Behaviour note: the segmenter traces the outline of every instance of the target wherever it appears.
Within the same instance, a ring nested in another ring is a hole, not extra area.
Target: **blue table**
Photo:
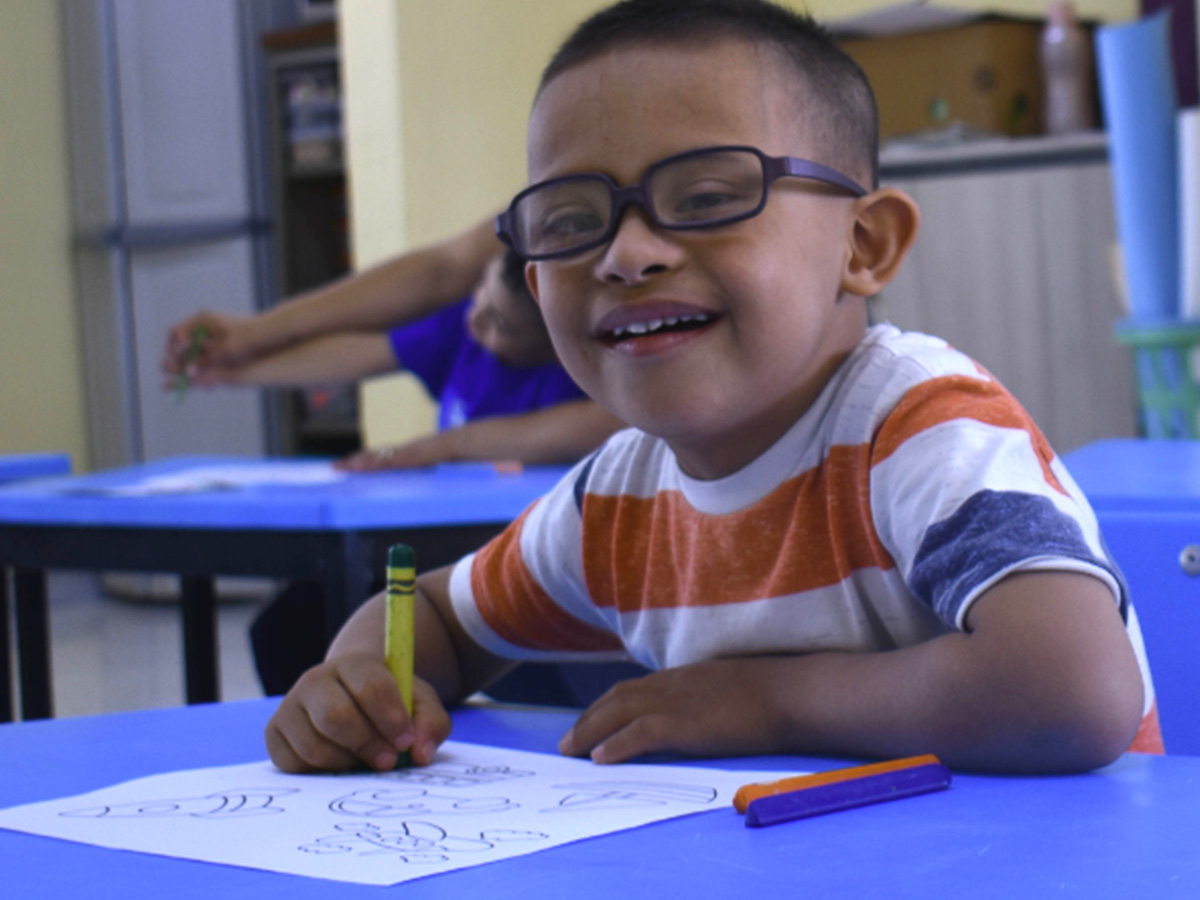
[[[414,545],[421,570],[442,566],[481,545],[563,476],[564,467],[535,467],[518,474],[501,473],[489,464],[446,465],[428,469],[356,475],[335,483],[300,487],[262,485],[235,490],[137,497],[103,496],[86,490],[134,484],[149,478],[214,465],[280,466],[295,462],[217,457],[183,457],[73,478],[54,478],[0,486],[0,569],[12,568],[22,716],[28,720],[52,715],[48,620],[45,571],[56,568],[179,573],[181,579],[187,694],[189,703],[218,700],[215,575],[238,575],[320,580],[325,588],[327,630],[331,634],[368,595],[373,573],[384,570],[387,546],[397,541]],[[0,695],[0,722],[14,718],[9,690]],[[0,645],[0,670],[9,671],[8,641]]]
[[[747,829],[733,809],[716,810],[408,883],[401,889],[406,900],[453,897],[495,900],[670,900],[683,897],[870,898],[936,900],[1063,897],[1153,900],[1200,897],[1200,758],[1126,756],[1097,773],[1064,777],[982,777],[957,774],[949,791],[762,829]],[[252,701],[0,726],[0,806],[52,799],[164,771],[247,762],[265,758],[261,734],[275,701]],[[5,898],[223,898],[229,900],[380,898],[382,889],[112,850],[0,830],[0,868]],[[549,753],[574,717],[567,711],[483,707],[456,711],[454,738]],[[824,770],[849,761],[770,757],[703,762],[735,769]]]
[[[1200,755],[1200,551],[1200,441],[1115,439],[1095,442],[1064,455],[1064,462],[1095,508],[1105,540],[1127,579],[1146,642],[1148,657],[1157,694],[1164,741],[1169,751]]]

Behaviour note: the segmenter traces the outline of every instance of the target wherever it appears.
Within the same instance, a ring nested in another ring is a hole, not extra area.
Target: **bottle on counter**
[[[1049,5],[1047,22],[1042,31],[1039,50],[1042,71],[1044,128],[1047,134],[1062,134],[1096,128],[1092,42],[1077,19],[1072,2],[1055,2]]]

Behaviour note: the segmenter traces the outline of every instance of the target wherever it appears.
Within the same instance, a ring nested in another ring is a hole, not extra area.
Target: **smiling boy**
[[[1102,765],[1129,748],[1160,748],[1152,688],[1134,612],[1085,500],[1023,410],[985,371],[938,340],[868,323],[865,299],[892,279],[916,235],[919,213],[903,192],[875,188],[875,102],[860,72],[810,20],[759,0],[628,0],[581,24],[545,71],[529,124],[529,187],[500,219],[501,234],[529,261],[526,273],[563,365],[586,392],[635,428],[617,435],[480,553],[420,579],[417,706],[410,722],[382,660],[382,600],[374,597],[348,622],[322,665],[309,672],[282,703],[266,732],[271,757],[287,771],[392,765],[399,749],[426,764],[450,729],[444,707],[487,684],[520,658],[633,658],[657,671],[619,684],[584,712],[560,745],[562,752],[610,763],[661,750],[710,755],[785,752],[876,757],[932,752],[954,767],[1005,771],[1074,771]]]

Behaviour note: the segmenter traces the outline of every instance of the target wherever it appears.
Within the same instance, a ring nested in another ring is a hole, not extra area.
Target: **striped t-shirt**
[[[455,612],[475,642],[498,656],[521,659],[633,659],[655,670],[723,656],[832,650],[879,651],[907,646],[962,627],[972,602],[999,580],[1016,571],[1067,570],[1091,574],[1107,584],[1119,606],[1146,685],[1143,728],[1134,747],[1162,752],[1154,698],[1140,630],[1121,575],[1104,548],[1095,516],[1079,489],[1021,406],[991,375],[939,339],[878,324],[870,329],[815,402],[779,441],[749,465],[722,480],[697,481],[682,473],[666,442],[633,429],[618,433],[486,547],[457,564],[450,583]]]

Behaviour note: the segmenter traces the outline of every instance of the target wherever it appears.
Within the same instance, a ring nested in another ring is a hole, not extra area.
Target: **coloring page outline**
[[[632,764],[602,767],[585,760],[447,740],[431,766],[390,772],[287,776],[267,761],[151,775],[83,794],[0,810],[0,827],[99,846],[361,884],[388,885],[502,859],[705,810],[728,808],[735,790],[744,783],[776,779],[796,772],[729,771],[706,767]]]

